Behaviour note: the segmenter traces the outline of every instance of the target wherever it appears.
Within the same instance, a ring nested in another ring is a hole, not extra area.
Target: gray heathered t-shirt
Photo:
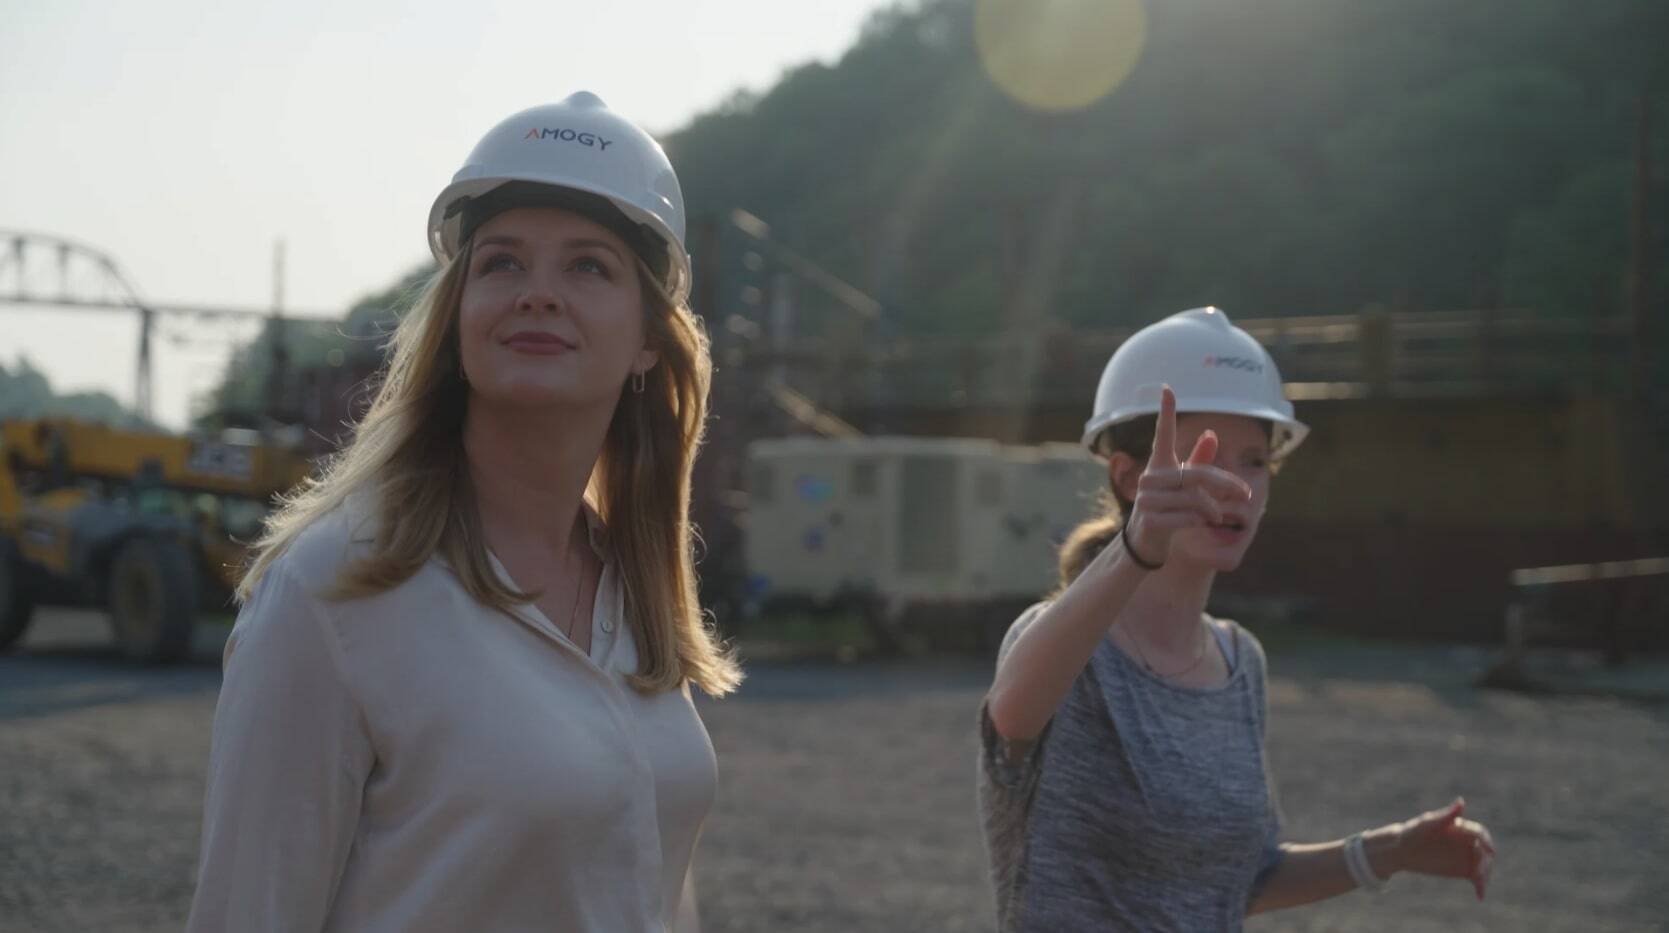
[[[1240,930],[1250,901],[1279,859],[1280,819],[1264,755],[1265,656],[1253,635],[1233,622],[1212,623],[1226,628],[1231,673],[1224,686],[1204,689],[1175,686],[1149,673],[1105,637],[1039,739],[1009,749],[982,708],[979,802],[996,893],[1000,932],[1097,930]],[[1039,603],[1022,614],[1007,632],[999,660],[1047,604]]]

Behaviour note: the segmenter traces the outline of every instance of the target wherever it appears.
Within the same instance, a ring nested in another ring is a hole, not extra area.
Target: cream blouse
[[[592,546],[603,560],[588,657],[531,604],[506,614],[473,600],[445,563],[435,558],[404,584],[375,597],[334,603],[317,595],[368,536],[343,515],[311,527],[273,564],[240,614],[226,647],[207,781],[199,878],[188,931],[352,931],[356,933],[447,931],[695,931],[691,859],[716,790],[716,756],[687,689],[643,697],[624,681],[638,667],[634,641],[625,627],[620,582],[599,521],[588,508]]]

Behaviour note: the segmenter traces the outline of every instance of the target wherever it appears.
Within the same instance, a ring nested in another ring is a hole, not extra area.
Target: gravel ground
[[[1251,920],[1254,931],[1669,930],[1669,892],[1660,885],[1669,860],[1669,708],[1614,700],[1534,697],[1478,691],[1466,686],[1483,656],[1438,649],[1293,646],[1271,643],[1271,753],[1291,838],[1314,841],[1410,815],[1463,793],[1503,847],[1489,901],[1479,905],[1462,884],[1403,878],[1378,899],[1360,895]],[[976,662],[913,662],[894,664],[756,664],[741,695],[702,707],[720,757],[722,788],[697,858],[704,926],[709,931],[991,930],[992,909],[973,803],[973,716],[989,670]],[[33,634],[24,654],[0,658],[0,931],[178,930],[191,893],[204,765],[218,677],[212,645],[194,665],[163,670],[131,668],[101,647],[91,618],[61,613]]]

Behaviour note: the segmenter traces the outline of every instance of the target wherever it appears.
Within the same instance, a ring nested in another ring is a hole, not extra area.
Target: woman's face
[[[477,229],[460,303],[459,329],[462,364],[473,394],[482,400],[513,405],[612,408],[630,375],[652,368],[657,356],[644,345],[645,301],[634,254],[615,233],[579,214],[556,208],[516,208],[492,217]]]
[[[1177,533],[1172,540],[1171,556],[1221,572],[1237,570],[1255,536],[1269,499],[1271,476],[1269,461],[1270,446],[1267,429],[1262,421],[1244,416],[1204,413],[1179,415],[1177,426],[1177,456],[1179,462],[1185,462],[1203,433],[1209,429],[1216,434],[1219,442],[1214,465],[1243,479],[1253,491],[1250,500],[1225,507],[1225,522],[1221,526],[1188,528]]]

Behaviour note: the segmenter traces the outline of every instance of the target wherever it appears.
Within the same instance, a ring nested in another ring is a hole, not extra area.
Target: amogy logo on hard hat
[[[1207,356],[1204,361],[1204,368],[1228,368],[1241,370],[1254,373],[1262,373],[1265,365],[1254,359],[1241,357],[1223,356]]]
[[[561,141],[574,142],[584,146],[597,148],[601,151],[609,147],[613,141],[604,139],[592,133],[576,131],[568,128],[555,129],[531,127],[524,136],[524,140],[535,139],[553,139]]]

